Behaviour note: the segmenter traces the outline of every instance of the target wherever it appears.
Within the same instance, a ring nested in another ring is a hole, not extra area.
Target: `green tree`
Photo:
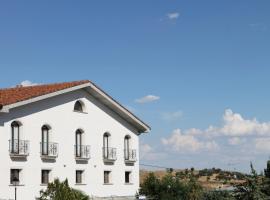
[[[141,187],[140,193],[148,196],[154,199],[158,199],[158,198],[160,195],[160,189],[161,185],[160,180],[156,177],[154,173],[149,173],[147,177],[145,179]]]
[[[244,183],[237,186],[234,192],[234,196],[235,196],[237,200],[264,200],[268,199],[266,195],[263,193],[262,189],[262,181],[255,170],[252,164],[252,163],[250,164],[251,170],[251,176],[247,177],[247,179]]]
[[[205,191],[203,194],[202,199],[200,200],[235,200],[235,199],[230,192],[226,191]]]
[[[48,186],[46,190],[44,192],[43,190],[40,192],[41,194],[40,200],[89,200],[89,197],[82,192],[78,190],[74,189],[69,186],[67,178],[65,181],[61,182],[60,183],[59,179],[55,179],[54,182],[48,184]]]
[[[197,179],[194,174],[194,169],[190,171],[192,172],[190,173],[188,182],[186,184],[186,192],[185,199],[188,200],[201,200],[203,192],[203,190],[202,186],[198,183]]]

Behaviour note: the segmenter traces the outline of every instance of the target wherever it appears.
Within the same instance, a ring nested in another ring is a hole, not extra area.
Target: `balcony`
[[[47,143],[43,142],[43,144],[41,141],[40,145],[41,151],[40,150],[41,156],[41,158],[44,159],[56,159],[57,156],[58,158],[58,144],[56,143]]]
[[[29,141],[23,140],[9,140],[9,150],[10,156],[14,158],[27,157],[29,154]]]
[[[126,163],[133,163],[137,161],[137,159],[136,150],[134,149],[125,149],[124,152],[124,159]]]
[[[116,148],[104,147],[103,148],[103,158],[104,162],[113,162],[117,159],[116,154]]]
[[[75,159],[78,161],[86,161],[90,159],[90,146],[88,145],[76,145],[74,146],[75,150]]]

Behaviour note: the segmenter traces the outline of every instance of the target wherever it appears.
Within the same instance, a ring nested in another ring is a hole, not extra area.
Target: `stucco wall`
[[[52,179],[57,177],[63,180],[68,177],[70,185],[75,188],[79,189],[90,195],[102,197],[111,196],[131,196],[135,194],[139,186],[139,160],[133,165],[126,165],[124,161],[124,136],[128,134],[131,136],[132,148],[137,150],[137,159],[139,155],[138,137],[134,129],[127,123],[97,101],[83,90],[73,92],[54,97],[10,110],[10,113],[0,113],[0,199],[14,199],[14,187],[10,185],[10,168],[22,168],[22,175],[23,185],[18,187],[18,200],[30,200],[39,195],[39,190],[47,188],[41,185],[41,169],[51,169],[51,173]],[[12,161],[9,155],[9,145],[8,141],[11,136],[11,130],[10,125],[15,119],[22,123],[22,134],[21,139],[30,140],[30,154],[25,161]],[[40,154],[41,128],[45,124],[52,126],[51,133],[51,142],[57,142],[59,145],[59,155],[54,162],[45,162],[41,160]],[[79,128],[84,129],[84,145],[91,145],[91,157],[88,163],[76,163],[74,156],[75,132]],[[111,135],[111,146],[117,148],[117,159],[113,165],[108,165],[104,164],[102,155],[103,139],[103,134],[108,131]],[[86,185],[75,185],[75,169],[81,169],[85,170],[85,181]],[[85,105],[87,114],[73,111],[74,102],[78,99],[82,100]],[[103,185],[103,170],[112,171],[112,185]],[[124,183],[124,175],[125,171],[132,171],[132,184],[128,185]]]

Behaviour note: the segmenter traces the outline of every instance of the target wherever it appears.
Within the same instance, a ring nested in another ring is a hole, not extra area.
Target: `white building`
[[[134,196],[139,187],[139,134],[150,131],[150,127],[139,119],[90,81],[73,82],[25,87],[18,87],[0,90],[0,200],[9,200],[14,199],[14,190],[13,181],[18,178],[17,200],[33,200],[39,197],[40,190],[46,189],[47,183],[57,178],[61,180],[68,179],[70,186],[83,191],[91,197],[107,197],[114,196],[128,198]]]

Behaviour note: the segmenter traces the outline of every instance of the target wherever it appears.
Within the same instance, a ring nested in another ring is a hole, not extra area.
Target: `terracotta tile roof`
[[[3,106],[8,105],[29,99],[40,96],[59,91],[65,89],[80,85],[91,82],[87,80],[82,81],[66,82],[62,83],[50,84],[31,86],[23,87],[21,86],[12,88],[0,89],[0,108]]]

